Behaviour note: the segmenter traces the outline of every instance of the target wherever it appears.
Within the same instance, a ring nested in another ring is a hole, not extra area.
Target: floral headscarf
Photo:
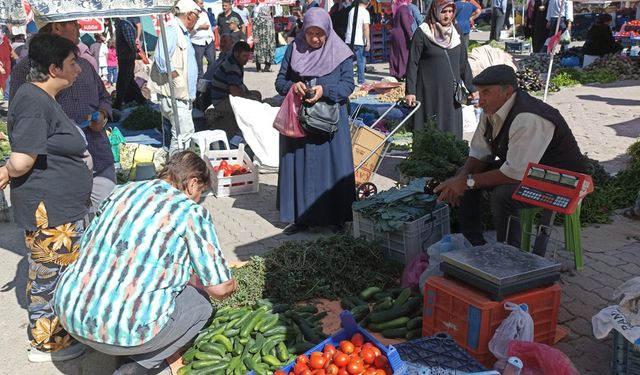
[[[451,6],[455,15],[456,6],[453,0],[435,0],[431,6],[425,22],[420,27],[430,41],[439,46],[445,49],[450,49],[458,46],[461,42],[459,34],[454,26],[454,21],[445,26],[440,22],[441,18],[441,14],[444,9]]]

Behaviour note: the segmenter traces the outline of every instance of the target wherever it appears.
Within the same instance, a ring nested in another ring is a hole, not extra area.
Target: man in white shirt
[[[203,65],[203,57],[207,58],[207,65],[212,64],[215,60],[215,51],[214,34],[210,23],[208,14],[205,10],[203,0],[195,0],[195,2],[202,11],[199,16],[198,20],[191,34],[190,39],[195,51],[197,65],[198,67],[198,79],[202,78],[204,72]]]
[[[519,209],[528,206],[511,198],[523,177],[528,163],[537,163],[578,172],[585,172],[584,159],[575,139],[562,115],[554,108],[518,89],[518,81],[514,70],[506,65],[496,65],[486,69],[472,80],[479,93],[479,104],[484,110],[480,123],[471,141],[468,159],[455,176],[441,183],[433,192],[439,193],[438,199],[460,207],[460,228],[465,237],[476,247],[485,243],[482,233],[482,190],[491,190],[491,209],[498,242],[507,242],[516,247],[520,247],[520,229],[517,220],[510,225],[507,237],[507,227],[511,216],[518,217]]]
[[[571,27],[573,20],[573,1],[569,0],[549,0],[547,8],[547,14],[546,18],[547,22],[547,27],[549,31],[549,36],[553,36],[556,32],[557,23],[560,22],[558,30],[562,33],[565,29],[571,31]]]
[[[233,10],[240,16],[242,20],[241,30],[245,35],[249,36],[247,32],[248,32],[248,27],[251,23],[251,19],[250,14],[248,10],[244,5],[240,4],[233,8]]]
[[[356,9],[354,6],[349,13],[348,22],[345,37],[345,41],[348,45],[352,45],[353,50],[357,61],[357,84],[360,85],[365,83],[365,68],[366,64],[365,53],[370,50],[370,34],[369,30],[370,22],[370,15],[367,9],[370,3],[370,0],[363,0],[359,5],[355,30],[355,38],[353,38],[353,46],[352,42],[354,14]]]

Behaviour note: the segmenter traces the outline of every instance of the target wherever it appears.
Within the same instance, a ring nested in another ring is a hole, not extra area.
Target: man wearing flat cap
[[[192,104],[196,96],[196,89],[198,74],[198,68],[194,49],[190,39],[190,34],[199,18],[202,9],[192,0],[179,0],[174,4],[173,12],[176,17],[169,25],[166,31],[168,52],[171,71],[167,70],[167,62],[162,39],[158,40],[154,54],[154,61],[150,73],[149,90],[157,95],[162,116],[171,123],[171,141],[169,151],[171,155],[189,146],[194,132],[194,125],[192,115]],[[172,79],[176,101],[176,108],[172,106],[169,73]],[[176,123],[173,111],[177,112],[178,122]]]
[[[439,199],[460,206],[460,224],[462,233],[475,247],[485,243],[482,231],[482,190],[492,190],[491,209],[498,242],[508,240],[508,244],[519,247],[520,243],[519,225],[511,225],[507,236],[507,226],[510,215],[517,216],[520,208],[527,206],[512,199],[512,195],[523,177],[527,166],[531,162],[581,172],[585,170],[582,154],[568,125],[558,110],[518,89],[518,81],[514,70],[506,65],[496,65],[486,69],[472,80],[479,93],[479,105],[484,111],[470,144],[469,158],[455,176],[441,183],[434,191],[439,194]]]

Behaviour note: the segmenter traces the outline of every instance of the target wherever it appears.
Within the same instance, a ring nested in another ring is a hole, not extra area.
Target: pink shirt
[[[117,57],[116,50],[115,48],[110,48],[108,49],[107,58],[107,66],[110,67],[117,67],[118,65],[118,61]]]

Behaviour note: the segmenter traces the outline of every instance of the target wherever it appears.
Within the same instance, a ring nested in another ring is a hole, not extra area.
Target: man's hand
[[[139,49],[137,50],[141,49],[141,43],[139,39],[136,39],[135,43],[136,47],[136,49]]]
[[[172,78],[175,79],[179,76],[179,73],[176,71],[172,71],[171,74]]]
[[[305,95],[306,91],[306,84],[303,82],[298,82],[294,83],[294,93],[302,97]]]
[[[95,121],[90,121],[89,125],[89,129],[94,132],[101,132],[105,125],[107,121],[106,116],[105,118],[104,112],[100,111],[99,110],[99,115],[97,120]],[[91,118],[90,114],[87,118],[89,121]]]
[[[416,96],[414,95],[406,95],[405,98],[405,100],[408,106],[412,107],[415,106],[416,102]]]
[[[441,183],[434,189],[434,193],[439,193],[438,200],[440,202],[444,201],[448,203],[452,206],[459,206],[459,199],[464,193],[468,188],[466,184],[466,176],[462,175],[458,175],[447,180]]]
[[[370,44],[368,41],[367,44],[365,46],[365,51],[368,51],[366,52],[370,51]]]
[[[306,103],[313,104],[317,102],[322,96],[323,95],[323,91],[322,86],[318,85],[314,86],[312,88],[313,91],[314,89],[315,93],[314,97],[305,100]]]
[[[1,168],[0,166],[0,190],[2,190],[6,187],[10,180],[9,174],[8,170],[6,166],[2,166]]]
[[[567,22],[567,30],[570,31],[571,31],[572,26],[572,22]]]

